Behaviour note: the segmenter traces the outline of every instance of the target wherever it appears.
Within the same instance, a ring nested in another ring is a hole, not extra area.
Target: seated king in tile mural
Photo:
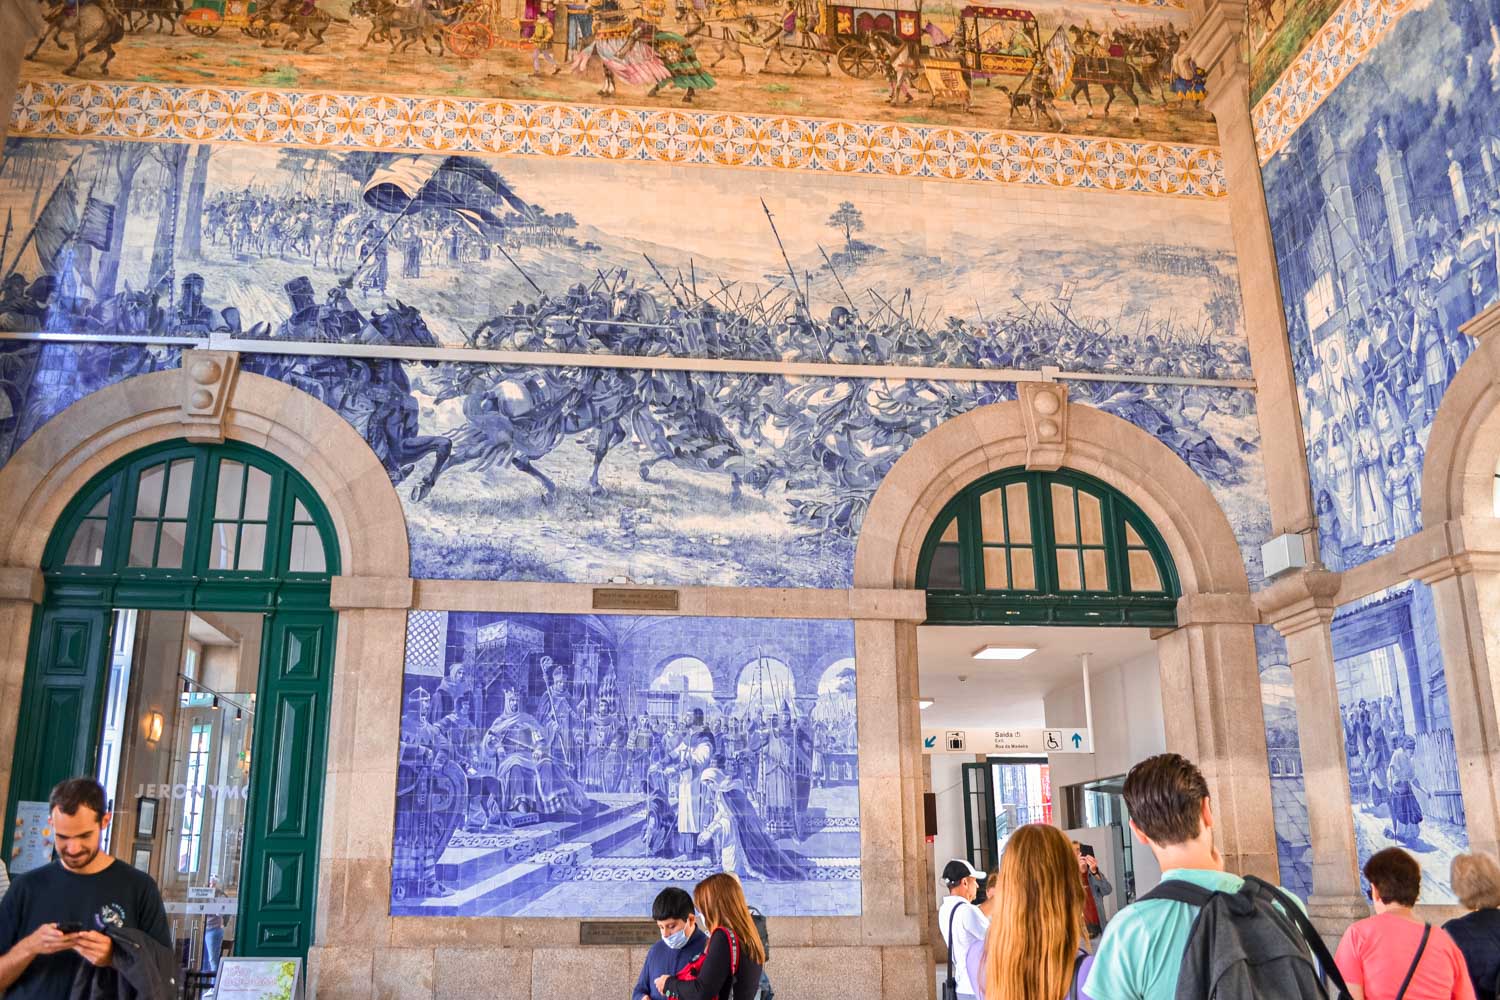
[[[730,871],[746,882],[752,902],[766,912],[803,915],[859,913],[858,767],[852,626],[850,622],[414,612],[410,619],[398,773],[392,909],[393,915],[626,916],[645,911],[661,887],[693,883],[714,872]],[[806,882],[825,883],[815,895],[801,890]]]

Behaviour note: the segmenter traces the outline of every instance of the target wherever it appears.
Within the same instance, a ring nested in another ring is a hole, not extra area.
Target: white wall
[[[1055,801],[1061,801],[1061,787],[1127,773],[1132,764],[1166,750],[1158,661],[1154,653],[1113,668],[1091,674],[1094,754],[1055,754],[1048,757]],[[1050,691],[1044,702],[1046,725],[1050,727],[1080,726],[1086,720],[1081,674],[1077,680]],[[1137,842],[1132,845],[1138,895],[1159,882],[1161,872],[1149,850]],[[1065,820],[1060,808],[1054,814],[1059,825]]]

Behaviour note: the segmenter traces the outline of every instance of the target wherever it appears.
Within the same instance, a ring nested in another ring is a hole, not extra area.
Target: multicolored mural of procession
[[[72,76],[184,85],[363,92],[378,78],[385,93],[656,106],[681,104],[746,113],[957,125],[1210,144],[1217,142],[1212,119],[1202,107],[1206,76],[1183,50],[1188,16],[1180,0],[1044,0],[1022,7],[870,0],[870,4],[824,0],[398,0],[70,0],[45,6],[49,29],[28,54],[31,79]]]

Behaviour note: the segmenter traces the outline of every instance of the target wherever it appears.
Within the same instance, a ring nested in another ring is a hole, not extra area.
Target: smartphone
[[[64,934],[75,934],[82,933],[85,929],[84,924],[74,921],[65,921],[57,923],[58,930]]]

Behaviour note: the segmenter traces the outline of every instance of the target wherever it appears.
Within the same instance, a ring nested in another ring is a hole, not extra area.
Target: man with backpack
[[[1206,780],[1196,766],[1177,754],[1162,754],[1138,763],[1127,775],[1123,791],[1134,836],[1150,848],[1162,870],[1162,884],[1116,915],[1101,940],[1084,992],[1094,1000],[1320,1000],[1340,993],[1323,991],[1318,968],[1333,970],[1333,964],[1295,896],[1252,877],[1243,878],[1225,871],[1223,859],[1213,842],[1213,817]]]

